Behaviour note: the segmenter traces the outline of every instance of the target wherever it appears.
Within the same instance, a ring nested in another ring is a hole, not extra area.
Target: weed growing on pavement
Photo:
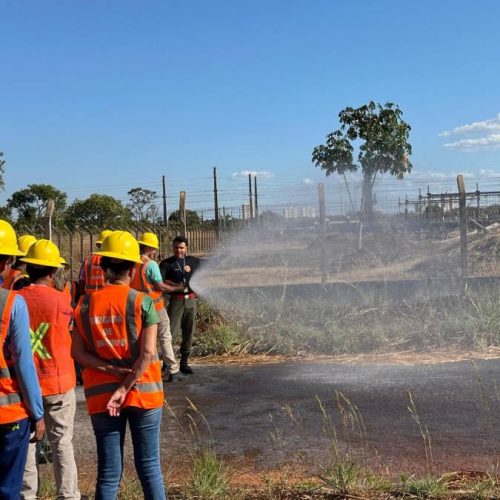
[[[411,495],[417,498],[424,498],[435,499],[442,498],[449,494],[449,490],[446,481],[442,478],[437,478],[430,476],[422,478],[416,478],[413,476],[409,476],[401,475],[400,478],[401,484],[400,489],[400,493]]]

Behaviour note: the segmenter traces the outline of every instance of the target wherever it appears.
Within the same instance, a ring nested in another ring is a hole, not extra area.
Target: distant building
[[[285,219],[308,218],[315,218],[316,214],[315,213],[315,208],[310,206],[306,207],[287,207],[282,210],[282,214]]]

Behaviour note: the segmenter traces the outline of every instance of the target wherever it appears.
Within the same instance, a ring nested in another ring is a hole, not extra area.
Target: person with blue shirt
[[[0,466],[0,500],[11,500],[18,499],[20,494],[31,431],[35,431],[31,441],[38,441],[43,438],[45,430],[43,402],[32,354],[29,315],[25,300],[12,291],[0,288]],[[23,254],[18,247],[15,231],[7,221],[0,220],[0,287],[9,273],[15,257]]]

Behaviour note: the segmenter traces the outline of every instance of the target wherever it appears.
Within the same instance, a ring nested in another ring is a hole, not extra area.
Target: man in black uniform
[[[201,260],[196,257],[187,255],[188,243],[188,239],[182,236],[178,236],[173,239],[173,256],[163,260],[160,264],[160,270],[164,280],[176,283],[183,283],[185,287],[183,292],[174,292],[169,294],[169,302],[167,307],[167,311],[170,321],[171,332],[175,341],[182,333],[182,340],[180,350],[181,357],[180,364],[180,371],[185,374],[192,374],[193,372],[187,361],[190,355],[195,328],[196,306],[196,295],[189,285],[190,280],[193,274],[199,266]]]

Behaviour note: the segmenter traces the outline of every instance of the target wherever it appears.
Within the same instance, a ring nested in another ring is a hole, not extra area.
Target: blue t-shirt
[[[13,361],[17,379],[21,392],[23,400],[26,405],[31,417],[35,420],[42,418],[44,414],[43,402],[41,392],[33,359],[30,334],[30,330],[29,315],[26,303],[23,297],[16,294],[11,312],[9,326],[4,347],[4,355]]]

